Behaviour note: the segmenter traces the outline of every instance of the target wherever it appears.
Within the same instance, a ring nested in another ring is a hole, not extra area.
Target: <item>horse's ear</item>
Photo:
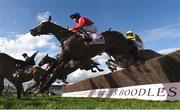
[[[45,56],[45,57],[48,56],[48,52]]]
[[[67,27],[68,31],[70,28],[70,26],[68,24]]]
[[[48,21],[49,23],[51,20],[51,16],[49,16]]]

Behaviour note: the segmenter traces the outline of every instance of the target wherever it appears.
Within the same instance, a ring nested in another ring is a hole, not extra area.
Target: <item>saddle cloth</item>
[[[90,38],[91,36],[92,40],[89,44],[90,45],[103,44],[105,44],[105,40],[103,36],[101,34],[99,35],[95,33],[91,33]]]

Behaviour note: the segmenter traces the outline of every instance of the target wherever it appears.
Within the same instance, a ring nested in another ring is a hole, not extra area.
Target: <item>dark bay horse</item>
[[[20,61],[22,63],[23,61],[15,59],[12,57],[4,53],[0,53],[0,93],[2,96],[2,92],[4,88],[4,78],[5,78],[11,82],[16,87],[17,91],[17,97],[18,99],[21,98],[21,93],[23,92],[23,88],[22,83],[33,79],[36,81],[37,81],[40,76],[46,72],[46,71],[38,67],[34,67],[30,73],[24,73],[22,70],[21,72],[17,66],[17,63],[18,65]],[[18,71],[18,75],[15,76],[13,75],[17,73]]]
[[[51,33],[54,34],[57,39],[61,42],[62,46],[62,50],[63,50],[61,54],[61,59],[64,59],[63,63],[64,62],[68,63],[68,60],[76,58],[76,59],[80,59],[81,61],[86,60],[86,61],[93,57],[102,52],[106,52],[112,56],[116,59],[119,54],[123,54],[125,53],[127,54],[133,48],[127,44],[126,39],[122,33],[115,31],[107,31],[102,33],[103,36],[105,40],[105,44],[100,45],[91,45],[90,48],[86,48],[88,47],[84,44],[84,42],[82,38],[79,34],[69,31],[69,30],[55,24],[50,21],[51,20],[51,16],[48,21],[42,23],[38,26],[33,29],[30,30],[30,31],[33,36],[41,35],[45,34],[44,35]],[[60,63],[63,60],[59,60]]]
[[[52,74],[54,69],[57,65],[57,59],[53,58],[49,56],[48,55],[47,53],[41,60],[38,65],[39,66],[43,66],[41,65],[47,64],[48,67],[46,67],[47,71],[46,69],[47,72],[41,76],[41,80],[42,80],[46,77],[50,77],[50,74]],[[62,75],[59,75],[58,79],[63,81],[65,83],[69,83],[66,81],[67,77],[66,73],[62,71],[61,74]]]
[[[42,23],[38,26],[33,29],[30,30],[30,31],[33,36],[41,35],[45,34],[44,35],[51,33],[54,34],[56,38],[60,41],[62,45],[62,49],[61,58],[66,59],[71,59],[75,58],[80,59],[86,59],[86,60],[91,58],[102,52],[106,52],[108,53],[116,59],[117,55],[129,52],[131,50],[131,46],[128,45],[126,41],[126,39],[122,33],[115,31],[108,31],[101,33],[103,36],[105,40],[105,44],[91,45],[88,49],[84,42],[82,38],[79,34],[69,31],[69,30],[62,27],[51,22],[51,16],[48,21]]]
[[[41,60],[38,64],[39,67],[40,65],[40,67],[45,64],[48,64],[48,62],[51,66],[51,63],[55,62],[57,59],[50,57],[49,56],[47,53]]]
[[[62,52],[58,60],[58,65],[54,72],[54,74],[63,70],[66,64],[67,65],[70,60],[77,60],[81,62],[81,64],[85,64],[85,65],[81,67],[87,70],[90,69],[89,66],[91,62],[91,58],[99,54],[100,53],[105,52],[107,53],[116,59],[117,55],[122,54],[126,54],[132,50],[131,46],[128,45],[126,41],[126,39],[122,33],[115,31],[108,31],[101,33],[103,36],[105,40],[105,44],[91,45],[91,46],[87,48],[87,47],[84,43],[83,39],[82,39],[81,35],[78,34],[70,31],[69,30],[55,24],[50,21],[51,20],[51,16],[48,21],[42,23],[38,26],[33,29],[30,30],[31,34],[34,36],[52,33],[53,34],[54,34],[57,39],[61,42],[62,46]]]
[[[70,62],[66,64],[62,70],[59,71],[61,72],[56,72],[56,73],[55,75],[54,73],[52,78],[54,79],[51,79],[51,82],[55,81],[57,77],[60,81],[61,79],[65,84],[69,83],[65,80],[67,79],[67,75],[71,73],[79,68],[81,68],[81,65],[85,65],[80,63],[82,62],[76,61],[78,60],[73,60],[73,64],[70,63]],[[47,56],[49,55],[47,53],[43,59],[42,57],[42,59],[39,63],[38,65],[41,66],[45,64],[49,64],[48,67],[49,65],[49,69],[47,71],[49,72],[47,72],[42,76],[42,80],[44,79],[43,77],[48,77],[49,75],[49,74],[53,73],[54,67],[58,66],[57,65],[57,59]],[[99,64],[93,61],[90,63],[95,65],[90,65],[94,67],[92,67],[91,71],[94,72],[96,72],[96,70],[92,69],[94,68],[95,68],[99,71],[102,72],[100,71],[104,71],[96,66]],[[58,73],[62,73],[60,74],[56,74]]]
[[[98,54],[102,52],[106,52],[107,54],[111,56],[117,61],[121,61],[125,59],[128,63],[130,65],[131,65],[137,62],[130,61],[130,63],[129,63],[129,59],[133,59],[134,61],[134,54],[132,54],[132,51],[134,51],[132,46],[127,43],[126,39],[122,33],[115,31],[108,31],[101,33],[103,36],[105,40],[105,44],[91,45],[88,47],[85,45],[81,35],[78,34],[70,31],[69,30],[62,27],[51,22],[51,17],[49,17],[49,20],[40,24],[40,25],[30,30],[31,34],[34,36],[41,35],[45,35],[50,33],[54,34],[57,39],[61,42],[62,46],[62,52],[58,60],[58,65],[54,71],[54,75],[56,78],[62,74],[58,74],[58,72],[60,73],[64,71],[65,72],[69,74],[71,74],[67,72],[72,72],[78,68],[89,70],[92,64],[90,63],[92,63],[90,59]],[[149,50],[144,50],[140,52],[139,52],[137,56],[137,61],[141,61],[143,62],[147,59],[153,58],[154,57],[159,56],[159,54],[153,51]],[[70,60],[76,61],[74,62],[76,65],[77,61],[80,66],[76,66],[70,71],[68,71],[69,66],[67,66]],[[148,56],[149,52],[150,53],[155,53],[151,56]],[[55,78],[51,77],[50,80]],[[142,59],[141,56],[144,55]],[[148,57],[146,58],[147,55]],[[51,82],[53,81],[48,81]]]

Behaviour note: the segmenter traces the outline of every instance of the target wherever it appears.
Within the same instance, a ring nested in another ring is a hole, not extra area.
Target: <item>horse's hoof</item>
[[[69,82],[64,82],[65,84],[69,84]]]
[[[90,70],[94,73],[98,71],[95,70]]]
[[[99,72],[103,72],[105,70],[101,69],[100,68]]]

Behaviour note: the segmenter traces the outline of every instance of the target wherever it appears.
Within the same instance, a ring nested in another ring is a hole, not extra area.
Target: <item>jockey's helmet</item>
[[[79,13],[75,13],[69,16],[71,17],[69,18],[74,19],[79,19],[81,17]]]
[[[27,53],[23,53],[22,56],[25,57],[27,56]]]
[[[133,35],[133,32],[132,31],[128,31],[127,30],[126,35]]]

